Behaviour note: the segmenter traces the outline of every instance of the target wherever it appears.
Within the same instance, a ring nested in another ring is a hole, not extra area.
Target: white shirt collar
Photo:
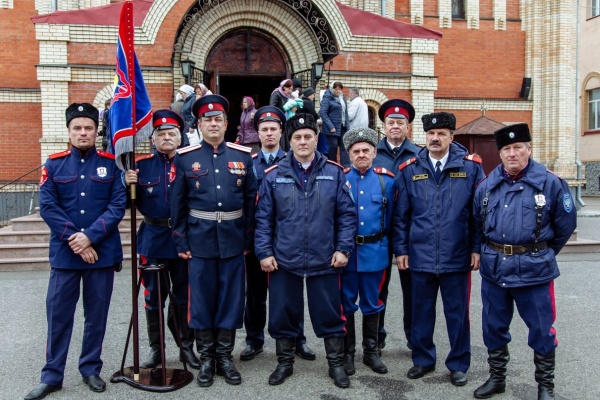
[[[444,157],[440,160],[439,160],[432,158],[430,153],[428,153],[428,156],[430,161],[434,168],[435,168],[437,161],[440,161],[441,163],[440,170],[443,170],[448,160],[449,156],[449,150]]]

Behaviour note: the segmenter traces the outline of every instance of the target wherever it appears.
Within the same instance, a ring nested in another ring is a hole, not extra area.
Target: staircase
[[[49,246],[50,230],[38,213],[32,215],[11,219],[11,225],[0,229],[0,271],[30,271],[49,270]],[[119,225],[119,230],[123,246],[124,266],[129,265],[131,258],[131,231],[130,227],[131,219],[129,209]],[[138,227],[142,217],[137,213]]]

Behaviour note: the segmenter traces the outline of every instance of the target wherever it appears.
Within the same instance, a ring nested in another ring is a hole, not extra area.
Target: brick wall
[[[38,103],[19,103],[17,113],[17,103],[0,103],[0,120],[2,120],[2,128],[0,132],[0,182],[11,180],[41,165],[40,158],[40,148],[39,141],[42,136],[41,116],[41,105]],[[17,114],[20,118],[14,118]]]

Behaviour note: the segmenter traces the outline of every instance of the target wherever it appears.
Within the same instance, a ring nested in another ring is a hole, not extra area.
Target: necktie
[[[435,171],[436,177],[437,178],[439,179],[441,172],[441,161],[438,160],[436,163]]]
[[[392,150],[392,151],[395,157],[396,156],[399,154],[400,148],[398,147],[394,147]]]
[[[268,164],[270,165],[274,162],[274,158],[273,154],[270,154],[268,160]]]

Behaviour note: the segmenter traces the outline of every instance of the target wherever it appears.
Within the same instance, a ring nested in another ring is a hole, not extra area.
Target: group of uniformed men
[[[83,279],[85,326],[79,370],[92,391],[104,392],[100,356],[115,272],[123,258],[117,226],[125,211],[126,186],[136,184],[137,206],[144,216],[137,239],[141,265],[163,264],[170,278],[162,293],[171,285],[176,305],[170,319],[179,330],[180,359],[199,371],[196,382],[203,387],[212,385],[215,375],[224,376],[226,383],[238,385],[242,379],[232,360],[236,331],[246,325],[246,347],[239,356],[245,362],[263,352],[267,291],[269,295],[268,333],[275,339],[278,365],[267,381],[276,386],[293,374],[294,356],[316,359],[304,336],[304,283],[313,330],[324,341],[330,376],[337,387],[349,388],[356,350],[355,313],[361,309],[363,363],[378,374],[389,372],[380,355],[386,341],[383,321],[393,253],[399,270],[403,294],[404,328],[414,365],[406,373],[413,380],[435,370],[436,350],[433,340],[437,292],[441,292],[450,343],[446,364],[452,385],[465,386],[471,357],[469,311],[471,271],[480,269],[482,277],[483,335],[489,354],[490,378],[473,393],[477,399],[504,392],[514,303],[529,329],[529,345],[533,348],[538,399],[553,399],[556,337],[553,281],[559,274],[555,257],[576,227],[576,213],[567,184],[531,158],[531,138],[527,124],[507,126],[494,133],[502,162],[485,180],[480,159],[452,140],[456,122],[454,114],[439,112],[422,116],[427,145],[421,149],[406,137],[416,112],[410,103],[397,99],[386,101],[379,110],[386,137],[380,140],[370,128],[350,129],[342,139],[353,165],[345,170],[316,151],[318,126],[312,114],[298,114],[288,120],[278,108],[269,106],[258,109],[253,120],[263,147],[252,156],[249,148],[224,141],[229,103],[218,94],[198,98],[193,107],[203,138],[201,144],[180,148],[183,120],[175,113],[166,109],[154,112],[153,154],[138,157],[135,167],[121,176],[111,155],[95,149],[98,115],[91,104],[71,104],[65,115],[72,149],[49,156],[42,173],[40,197],[41,214],[51,229],[51,272],[47,298],[48,339],[41,383],[24,398],[32,400],[61,389],[80,283]],[[141,367],[154,368],[161,362],[161,332],[157,281],[155,274],[142,272],[150,353]],[[288,135],[291,149],[286,155],[278,146],[283,131]]]

